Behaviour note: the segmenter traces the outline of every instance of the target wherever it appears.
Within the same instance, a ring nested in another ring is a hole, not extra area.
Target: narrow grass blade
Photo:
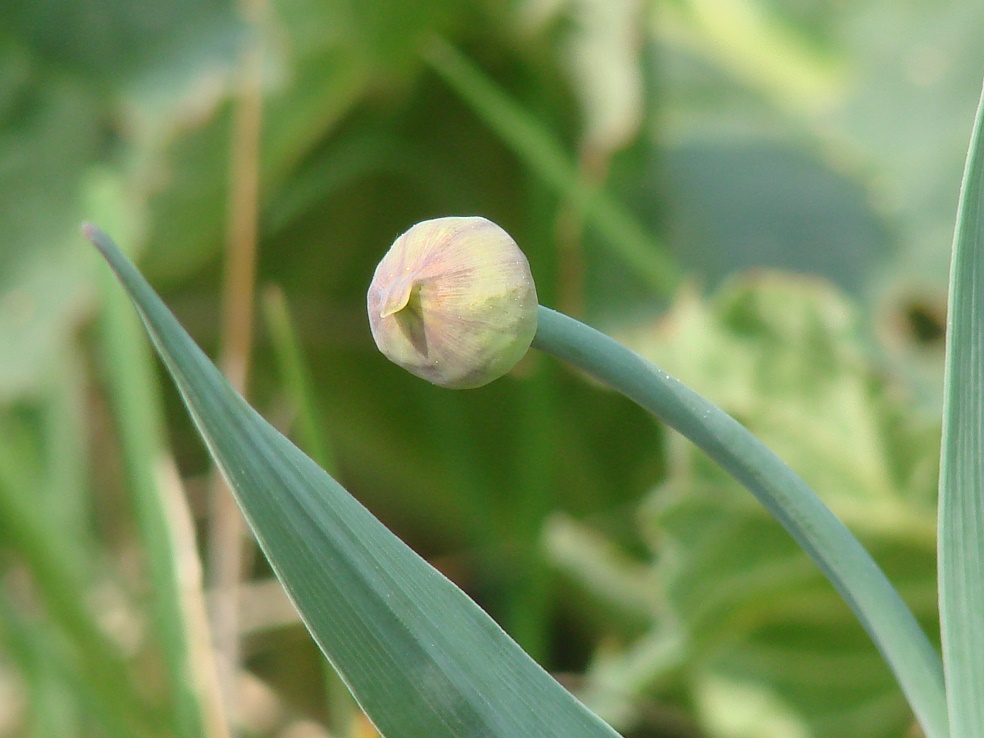
[[[89,689],[87,707],[108,736],[132,736],[136,738],[151,738],[162,735],[161,721],[139,693],[130,675],[127,662],[117,645],[111,641],[87,605],[90,591],[76,552],[52,527],[43,507],[37,503],[43,478],[39,469],[25,469],[25,458],[31,457],[26,441],[16,427],[11,426],[0,416],[0,436],[5,440],[0,446],[0,538],[6,550],[14,554],[30,574],[40,600],[53,627],[52,632],[63,638],[72,661],[71,668],[82,678]]]
[[[467,596],[403,544],[326,473],[260,417],[230,386],[185,332],[143,278],[103,232],[86,225],[85,233],[104,255],[137,306],[154,343],[183,396],[194,421],[235,494],[261,546],[311,632],[381,733],[388,738],[571,738],[611,738],[618,735],[546,674]]]
[[[635,271],[637,275],[662,295],[670,296],[679,284],[682,275],[678,265],[665,249],[627,210],[597,187],[584,180],[559,143],[537,120],[503,92],[474,65],[447,42],[436,38],[428,48],[424,58],[440,76],[489,126],[514,151],[518,158],[562,196],[571,200],[575,207],[582,210],[588,223],[602,235],[609,250]]]
[[[329,434],[318,411],[318,403],[311,376],[284,292],[277,286],[273,286],[264,291],[262,306],[268,330],[271,337],[280,378],[296,419],[298,444],[319,466],[330,474],[335,475],[337,468]],[[325,679],[325,696],[328,707],[328,728],[340,738],[350,736],[357,711],[353,699],[339,676],[326,662],[323,667]]]
[[[687,437],[752,493],[803,547],[849,604],[892,669],[928,738],[945,738],[949,735],[941,661],[905,603],[862,545],[799,476],[732,417],[618,342],[560,313],[541,307],[534,347],[567,361],[605,382]]]
[[[0,591],[0,648],[4,652],[5,667],[15,666],[26,698],[22,703],[22,718],[7,719],[6,724],[21,722],[22,726],[30,725],[30,738],[51,738],[82,734],[82,716],[79,704],[86,683],[72,667],[72,660],[65,657],[58,647],[65,643],[43,618],[25,616],[4,591]],[[105,724],[99,727],[108,733],[114,730]],[[16,715],[18,708],[8,709]]]
[[[960,196],[953,248],[949,298],[939,510],[939,572],[942,639],[950,719],[954,736],[984,736],[984,129],[984,99],[982,95],[973,131]]]
[[[318,414],[317,408],[318,404],[311,377],[285,296],[279,287],[271,287],[264,292],[262,306],[268,330],[272,340],[274,355],[278,366],[280,381],[284,384],[285,392],[296,418],[298,443],[316,463],[330,474],[336,474],[336,463],[328,432]]]
[[[171,729],[176,738],[221,738],[229,735],[223,719],[208,727],[193,664],[191,640],[182,603],[179,557],[169,515],[163,498],[157,469],[163,454],[163,417],[155,387],[153,356],[145,344],[134,342],[141,338],[141,327],[125,298],[107,276],[101,285],[103,296],[99,338],[107,385],[120,438],[120,445],[137,525],[146,556],[148,572],[152,585],[151,616],[164,657],[175,725]]]

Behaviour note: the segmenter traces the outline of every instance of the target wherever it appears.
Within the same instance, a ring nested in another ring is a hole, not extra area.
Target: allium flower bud
[[[448,217],[419,222],[397,239],[378,265],[368,292],[368,313],[373,336],[383,355],[412,373],[435,384],[450,388],[473,388],[489,383],[507,373],[527,352],[536,330],[538,302],[528,260],[510,236],[497,225],[482,217]]]

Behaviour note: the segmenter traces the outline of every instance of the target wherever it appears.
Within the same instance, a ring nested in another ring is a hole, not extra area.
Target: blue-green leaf
[[[568,362],[608,384],[686,437],[759,500],[821,569],[854,612],[895,675],[928,738],[949,737],[942,662],[904,601],[865,548],[797,473],[735,419],[673,377],[609,337],[573,319],[541,306],[533,346]]]
[[[945,674],[951,727],[953,736],[984,736],[984,131],[984,100],[982,96],[973,132],[963,181],[954,240],[950,284],[945,380],[943,442],[941,460],[939,524],[939,567],[941,620]]]
[[[91,225],[84,231],[104,255],[137,306],[154,343],[176,383],[201,434],[231,486],[263,550],[310,631],[380,732],[388,738],[612,738],[618,734],[582,705],[523,652],[475,603],[398,539],[326,473],[258,415],[231,387],[178,323],[145,280],[106,235]]]

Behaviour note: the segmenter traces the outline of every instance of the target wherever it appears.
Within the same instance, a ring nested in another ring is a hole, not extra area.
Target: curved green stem
[[[569,317],[541,306],[538,315],[539,323],[533,346],[581,369],[609,385],[685,436],[756,496],[813,559],[851,607],[893,671],[928,738],[945,738],[949,735],[942,661],[890,581],[855,537],[795,472],[738,422],[692,390],[613,339]]]

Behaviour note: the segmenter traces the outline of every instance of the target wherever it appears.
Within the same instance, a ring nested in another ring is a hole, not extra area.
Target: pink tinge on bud
[[[528,261],[513,239],[497,225],[481,217],[448,217],[420,222],[398,238],[378,266],[368,292],[368,313],[373,336],[383,355],[412,373],[438,385],[451,388],[469,388],[483,385],[507,373],[528,350],[536,330],[537,298]]]

